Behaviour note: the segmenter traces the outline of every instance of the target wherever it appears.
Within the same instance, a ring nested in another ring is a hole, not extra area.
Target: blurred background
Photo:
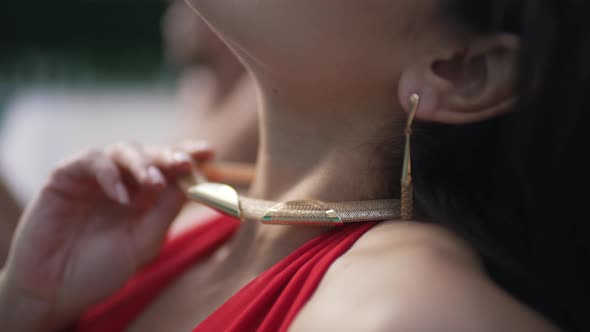
[[[176,92],[176,74],[166,55],[162,38],[162,21],[168,4],[163,0],[61,0],[57,1],[3,1],[0,10],[0,167],[2,179],[7,190],[21,204],[28,201],[56,163],[68,156],[87,147],[104,145],[120,140],[134,140],[148,144],[166,143],[177,139],[175,131],[180,120]]]

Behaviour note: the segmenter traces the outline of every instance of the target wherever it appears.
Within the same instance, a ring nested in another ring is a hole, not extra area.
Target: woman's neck
[[[396,132],[401,137],[404,116],[397,103],[387,95],[381,96],[375,93],[345,93],[335,97],[319,94],[308,96],[300,94],[287,94],[276,88],[263,88],[261,95],[260,127],[261,135],[257,175],[250,194],[259,198],[275,200],[317,199],[327,201],[339,201],[390,198],[400,174],[390,174],[397,166],[396,160],[401,154],[402,141],[395,141]]]
[[[395,171],[401,164],[401,151],[402,141],[391,140],[398,130],[401,138],[401,125],[403,121],[403,114],[396,101],[386,94],[366,93],[352,91],[335,97],[319,94],[288,94],[275,87],[262,87],[260,121],[261,138],[256,178],[249,195],[256,198],[280,201],[316,199],[326,201],[346,201],[389,198],[397,191],[400,172]],[[237,261],[247,260],[252,268],[265,269],[314,237],[326,231],[322,229],[297,226],[267,226],[255,221],[246,221],[232,244],[238,247]],[[390,144],[385,150],[381,145]]]

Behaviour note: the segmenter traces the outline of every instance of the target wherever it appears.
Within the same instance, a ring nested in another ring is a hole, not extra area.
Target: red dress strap
[[[359,225],[342,227],[316,238],[297,250],[270,269],[265,272],[240,291],[196,328],[192,332],[213,331],[239,332],[248,331],[259,331],[264,332],[287,331],[297,315],[313,294],[330,266],[341,256],[364,234],[376,224],[368,223]]]
[[[302,308],[312,296],[329,267],[375,224],[368,223],[340,227],[315,238],[266,271],[237,293],[196,328],[194,332],[211,331],[274,331],[286,331]],[[234,234],[239,225],[237,220],[227,217],[221,217],[198,227],[168,242],[156,260],[128,282],[124,288],[107,300],[85,313],[74,330],[78,332],[122,332],[134,321],[159,294],[168,285],[190,267],[213,252]]]

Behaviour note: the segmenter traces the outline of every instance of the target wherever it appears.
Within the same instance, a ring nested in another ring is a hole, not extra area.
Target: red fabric
[[[236,294],[196,328],[193,332],[208,331],[286,331],[304,305],[313,294],[330,265],[343,254],[367,231],[374,225],[373,223],[342,227],[315,238],[265,272]],[[221,217],[198,227],[167,243],[158,258],[149,266],[129,281],[123,289],[106,301],[89,310],[81,319],[74,331],[79,332],[107,331],[112,332],[124,331],[158,295],[167,285],[198,261],[211,253],[231,237],[239,226],[239,221],[226,217]]]

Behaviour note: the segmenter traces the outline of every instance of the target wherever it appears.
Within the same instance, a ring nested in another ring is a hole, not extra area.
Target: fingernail
[[[191,159],[189,155],[185,153],[181,152],[175,152],[173,158],[174,162],[179,164],[183,163],[187,163],[191,162]]]
[[[153,184],[161,184],[165,183],[165,180],[161,172],[156,167],[152,166],[150,166],[147,171],[150,181]]]
[[[122,183],[118,183],[115,187],[115,190],[118,202],[123,205],[127,205],[130,203],[130,199],[126,189],[124,185]]]

